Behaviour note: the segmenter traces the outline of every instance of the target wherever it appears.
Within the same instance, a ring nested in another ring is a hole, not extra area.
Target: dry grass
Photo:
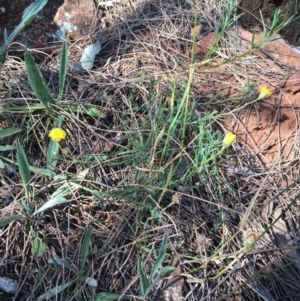
[[[32,300],[56,286],[76,280],[64,293],[64,299],[59,295],[48,300],[76,300],[76,293],[81,292],[82,300],[88,300],[97,292],[109,292],[131,296],[131,300],[147,300],[141,296],[137,262],[141,256],[147,274],[157,257],[164,233],[168,234],[168,250],[164,265],[168,264],[172,257],[179,256],[186,283],[182,289],[184,300],[299,300],[299,271],[282,247],[297,246],[299,237],[299,183],[283,191],[287,177],[295,181],[298,177],[298,148],[294,145],[295,158],[285,166],[286,158],[270,167],[263,164],[259,155],[251,153],[242,142],[238,142],[221,158],[197,173],[194,156],[197,152],[196,130],[190,122],[183,146],[173,136],[163,163],[157,148],[154,127],[168,125],[159,114],[169,105],[172,92],[181,98],[188,81],[192,42],[189,36],[195,17],[213,27],[224,19],[224,0],[212,7],[211,1],[201,1],[200,7],[193,1],[157,1],[127,0],[105,8],[108,27],[100,30],[103,49],[96,62],[96,67],[88,74],[75,72],[71,62],[79,60],[80,54],[77,47],[86,45],[98,35],[99,23],[91,24],[91,35],[84,41],[77,41],[69,45],[69,69],[63,103],[77,102],[95,104],[105,116],[97,119],[86,116],[82,110],[74,114],[60,108],[68,138],[61,144],[62,150],[58,172],[70,178],[86,168],[90,170],[83,184],[88,187],[95,188],[103,193],[104,206],[84,191],[78,190],[71,194],[68,203],[53,208],[25,221],[16,221],[0,229],[0,275],[17,279],[19,290],[15,298],[0,292],[0,300]],[[200,119],[215,110],[220,115],[229,114],[241,99],[229,98],[235,93],[243,91],[246,83],[261,80],[271,85],[275,75],[272,71],[261,74],[255,64],[241,64],[239,60],[228,62],[222,72],[201,65],[201,61],[196,56],[196,68],[191,88],[191,100],[195,103],[191,110],[191,117]],[[44,167],[48,143],[47,132],[53,125],[48,115],[38,111],[31,113],[25,111],[2,114],[4,126],[28,126],[27,135],[19,137],[33,166]],[[0,89],[1,105],[18,106],[37,102],[26,79],[24,62],[11,56],[0,72]],[[1,174],[1,197],[14,199],[13,213],[23,212],[19,202],[24,198],[23,185],[16,166],[7,163]],[[279,246],[271,224],[274,220],[264,208],[269,200],[273,208],[280,206],[285,209],[284,221],[288,226],[290,238],[289,246]],[[31,181],[33,186],[35,207],[39,207],[61,183],[34,174]],[[234,30],[228,30],[222,40],[212,66],[222,65],[224,60],[243,53],[243,48],[236,48]],[[58,84],[59,57],[45,55],[39,65],[50,90],[56,92]],[[46,246],[47,254],[35,260],[31,254],[30,225]],[[89,255],[83,270],[79,270],[83,238],[89,226],[94,227]],[[224,131],[223,119],[212,116],[212,121],[206,123],[208,133]],[[49,264],[47,259],[59,257],[78,269],[78,274],[65,267]],[[98,280],[98,289],[93,289],[82,281],[87,275]],[[155,301],[164,284],[160,282],[150,296]],[[13,144],[17,136],[3,138],[0,145]],[[253,93],[245,93],[242,99],[244,103],[255,98]],[[0,154],[14,161],[15,150]],[[285,77],[288,71],[283,69],[275,77]],[[3,202],[1,206],[2,220],[6,206]],[[170,205],[175,196],[180,204]],[[183,151],[181,164],[176,156]],[[249,217],[243,225],[243,219],[247,213]],[[221,141],[222,135],[214,137]],[[248,54],[255,60],[255,54]],[[251,245],[261,235],[259,241]],[[252,211],[247,210],[253,204]]]

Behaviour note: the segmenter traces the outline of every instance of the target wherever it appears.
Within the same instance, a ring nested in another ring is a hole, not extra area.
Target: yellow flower
[[[49,136],[53,141],[59,142],[64,139],[65,139],[66,135],[66,133],[63,129],[59,128],[54,128],[50,131]]]
[[[227,132],[223,140],[223,145],[222,150],[226,149],[227,148],[231,145],[236,141],[236,135],[231,132]]]
[[[260,90],[260,93],[258,97],[258,100],[265,98],[266,98],[270,97],[272,93],[271,92],[268,88],[263,86],[264,87],[260,87],[259,92]]]

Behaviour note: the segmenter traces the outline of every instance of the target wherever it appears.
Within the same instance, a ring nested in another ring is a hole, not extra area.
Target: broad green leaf
[[[138,263],[137,268],[140,278],[140,285],[141,295],[144,296],[146,295],[147,287],[148,287],[148,283],[144,270],[142,263],[141,258],[138,258]]]
[[[51,104],[55,104],[54,99],[52,95],[45,84],[43,80],[42,75],[35,62],[33,55],[28,51],[26,51],[25,54],[25,61],[28,78],[31,87],[35,95],[41,102],[46,108],[49,108]]]
[[[56,257],[54,258],[49,258],[47,262],[49,263],[47,264],[53,264],[61,266],[66,268],[72,271],[76,274],[79,272],[67,261],[63,259]]]
[[[60,197],[62,198],[53,198],[48,201],[42,205],[42,206],[33,213],[33,216],[46,210],[55,206],[65,203],[69,202],[68,201],[66,198]]]
[[[59,143],[50,139],[48,148],[47,153],[47,169],[48,169],[53,171],[55,168],[57,164],[58,159],[59,147]],[[58,118],[55,127],[61,128],[63,117],[61,116],[59,117]]]
[[[50,300],[51,297],[55,297],[64,290],[71,285],[74,281],[75,280],[68,282],[53,288],[47,292],[41,295],[35,300],[40,301],[46,300],[44,299]]]
[[[6,137],[13,135],[20,132],[24,131],[24,128],[19,128],[12,127],[8,128],[2,129],[0,131],[0,139]]]
[[[42,241],[38,236],[36,232],[33,230],[32,225],[30,229],[31,240],[32,248],[31,246],[31,251],[33,258],[39,257],[46,253],[46,249],[45,246]]]
[[[152,268],[150,275],[150,280],[152,280],[154,276],[154,275],[162,265],[163,262],[166,254],[167,244],[167,236],[165,233],[164,235],[161,246],[159,255]]]
[[[10,224],[10,223],[16,221],[24,220],[28,219],[24,216],[19,214],[20,215],[13,215],[7,218],[0,220],[0,226],[4,226]]]
[[[59,143],[50,139],[48,148],[47,153],[47,169],[52,170],[52,172],[55,168],[57,164],[58,159],[59,147]]]
[[[91,240],[93,228],[91,227],[89,227],[85,235],[82,243],[81,252],[80,268],[81,270],[82,271],[85,265],[87,258],[87,257],[89,253],[89,248]]]
[[[29,184],[28,186],[30,179],[30,169],[26,154],[25,153],[23,148],[19,142],[16,143],[17,151],[17,159],[19,170],[23,183],[25,187],[25,191],[27,200],[29,200]]]
[[[108,116],[102,112],[98,109],[93,106],[89,105],[79,104],[71,104],[73,105],[68,105],[67,108],[72,112],[77,112],[78,110],[78,108],[82,108],[84,113],[85,113],[95,118],[105,118]]]
[[[16,147],[12,145],[6,145],[4,146],[0,146],[0,151],[5,151],[12,150],[16,149]]]
[[[87,301],[108,301],[123,300],[127,300],[132,298],[129,296],[113,293],[102,292],[97,294],[92,298]]]
[[[67,72],[67,66],[68,56],[67,47],[67,43],[65,40],[62,45],[61,56],[60,64],[59,83],[59,96],[61,97],[63,93],[64,89]]]
[[[35,215],[55,206],[61,204],[68,202],[68,200],[64,197],[71,194],[81,187],[82,186],[75,182],[76,181],[82,181],[88,173],[89,169],[85,169],[70,181],[66,182],[58,189],[51,195],[50,200],[45,203],[38,209],[32,214]]]
[[[95,118],[106,118],[106,114],[105,114],[98,109],[92,106],[87,105],[83,105],[83,107],[87,114]]]
[[[6,32],[5,31],[4,37],[5,43],[0,49],[0,64],[4,63],[6,59],[7,49],[9,45],[15,38],[20,32],[22,30],[31,22],[43,7],[44,7],[48,0],[36,0],[36,1],[32,3],[25,9],[23,14],[22,19],[19,25],[15,27],[14,31],[13,31],[8,37]]]

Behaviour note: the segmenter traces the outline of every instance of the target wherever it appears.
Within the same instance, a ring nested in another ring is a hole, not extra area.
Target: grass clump
[[[3,67],[13,73],[9,64],[14,64],[29,75],[19,89],[7,88],[1,112],[9,125],[0,131],[1,143],[1,187],[5,192],[8,205],[3,207],[0,223],[3,230],[1,244],[9,261],[3,273],[20,279],[20,298],[43,300],[106,300],[139,299],[156,300],[164,296],[168,280],[176,271],[185,280],[179,286],[181,300],[220,300],[237,297],[252,300],[264,294],[260,289],[263,283],[273,283],[278,274],[283,275],[288,271],[296,279],[295,266],[286,264],[280,255],[283,248],[277,247],[271,235],[272,229],[282,221],[283,214],[279,214],[271,223],[263,218],[265,195],[270,195],[270,207],[276,200],[285,206],[283,195],[290,201],[283,212],[287,215],[298,206],[297,195],[291,193],[298,183],[279,193],[280,178],[277,164],[270,172],[246,147],[243,140],[223,122],[229,116],[238,117],[241,112],[255,108],[257,112],[271,94],[267,83],[256,93],[258,79],[247,64],[245,73],[235,68],[241,58],[245,59],[259,49],[234,49],[235,55],[228,59],[228,32],[237,20],[235,1],[224,2],[224,6],[214,8],[220,19],[217,29],[218,39],[207,56],[200,61],[190,41],[181,37],[205,15],[195,15],[194,7],[201,8],[201,2],[180,2],[180,7],[157,1],[154,6],[147,2],[141,9],[146,17],[155,10],[157,17],[147,18],[128,31],[128,24],[119,22],[120,37],[112,39],[96,64],[96,68],[88,73],[75,73],[68,68],[68,61],[73,59],[73,46],[63,42],[58,68],[49,65],[47,70],[37,65],[31,52],[25,52],[25,63],[8,60]],[[181,35],[171,38],[166,34],[177,27]],[[175,257],[182,263],[179,270],[169,263]],[[116,16],[119,10],[107,9],[107,15]],[[133,14],[132,7],[128,8],[125,3],[120,4]],[[222,72],[214,67],[226,64]],[[276,24],[269,30],[276,31]]]

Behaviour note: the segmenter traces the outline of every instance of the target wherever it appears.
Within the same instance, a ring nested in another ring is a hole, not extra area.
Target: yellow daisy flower
[[[223,146],[222,148],[223,150],[227,148],[233,144],[236,140],[236,136],[235,134],[231,132],[227,132],[223,140]]]
[[[262,88],[261,86],[259,90],[260,92],[260,93],[258,97],[258,100],[265,98],[267,98],[271,96],[272,94],[270,90],[266,87],[262,86]]]
[[[50,131],[49,136],[53,141],[59,142],[64,139],[66,138],[66,133],[63,129],[59,128],[54,128]]]

